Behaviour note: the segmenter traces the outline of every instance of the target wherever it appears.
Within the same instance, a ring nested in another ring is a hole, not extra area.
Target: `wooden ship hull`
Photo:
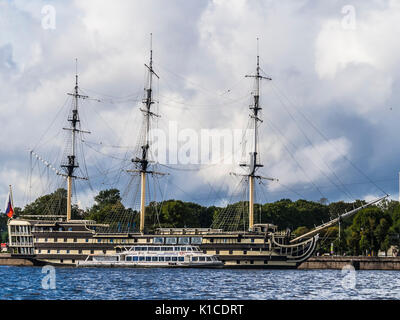
[[[175,229],[159,229],[153,234],[130,233],[126,234],[117,234],[97,233],[96,229],[99,225],[92,221],[73,221],[65,222],[43,221],[31,221],[15,219],[9,222],[10,246],[13,257],[29,258],[35,260],[38,265],[48,264],[63,266],[75,266],[78,261],[83,261],[91,254],[113,254],[117,253],[121,245],[183,244],[192,244],[198,246],[204,253],[216,255],[223,263],[223,268],[296,268],[313,254],[318,240],[318,234],[298,244],[290,244],[288,234],[267,229],[272,225],[255,225],[255,232],[224,232],[218,229],[179,228]]]

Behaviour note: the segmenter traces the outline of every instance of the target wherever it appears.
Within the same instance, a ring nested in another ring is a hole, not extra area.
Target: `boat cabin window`
[[[156,237],[153,239],[153,243],[156,244],[164,244],[164,238],[162,237]]]
[[[191,243],[194,244],[201,244],[202,242],[202,237],[192,237],[191,239]]]
[[[164,257],[159,257],[159,261],[162,262],[164,262]]]
[[[207,261],[212,261],[211,257],[207,257],[207,259],[206,257]]]
[[[183,262],[184,261],[184,257],[180,257],[179,256],[178,261]]]
[[[188,237],[180,237],[179,240],[179,244],[189,244],[190,242],[190,238]]]
[[[153,262],[157,262],[158,261],[158,257],[152,257],[151,260]]]
[[[132,257],[131,256],[127,256],[126,259],[126,261],[132,261]]]
[[[139,261],[145,261],[145,257],[141,256],[139,257]]]
[[[171,261],[171,257],[165,257],[165,260],[166,262]]]
[[[172,261],[176,262],[178,257],[172,257]]]
[[[166,238],[165,241],[166,244],[176,244],[177,242],[177,238]]]
[[[151,257],[147,256],[146,257],[145,256],[146,262],[150,262],[151,261]]]
[[[136,256],[133,256],[132,259],[132,261],[136,262],[140,259]]]
[[[197,262],[198,261],[198,257],[192,257],[192,261]]]
[[[199,257],[199,261],[205,261],[205,257]]]

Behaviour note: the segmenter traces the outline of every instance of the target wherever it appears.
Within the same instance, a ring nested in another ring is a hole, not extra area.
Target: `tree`
[[[348,233],[349,235],[347,242],[350,247],[353,254],[365,254],[376,255],[379,250],[387,251],[389,247],[389,241],[388,232],[392,222],[392,220],[389,214],[378,207],[369,207],[358,212],[355,216],[352,224]]]
[[[90,220],[94,220],[99,223],[105,223],[109,221],[109,219],[112,215],[116,215],[125,209],[121,201],[120,191],[117,189],[109,189],[100,191],[98,195],[94,197],[95,203],[89,210],[85,216],[85,218]]]
[[[23,210],[17,213],[17,215],[66,215],[67,209],[67,190],[63,188],[60,188],[50,194],[45,195],[38,198],[33,202],[25,206]],[[80,217],[79,210],[77,205],[72,205],[71,216],[74,220],[75,219]]]

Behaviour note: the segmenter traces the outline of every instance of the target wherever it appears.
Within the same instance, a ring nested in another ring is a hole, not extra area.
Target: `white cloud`
[[[399,81],[399,26],[400,8],[396,1],[382,1],[383,5],[356,3],[357,23],[355,30],[342,30],[341,4],[319,4],[309,1],[207,1],[202,2],[162,1],[97,1],[53,2],[57,15],[56,30],[43,30],[41,25],[43,1],[0,2],[0,60],[0,111],[4,134],[0,138],[1,147],[14,153],[9,158],[1,160],[2,167],[20,171],[27,159],[27,149],[36,143],[52,122],[74,85],[75,58],[79,59],[80,86],[91,96],[103,99],[102,103],[90,102],[82,111],[83,127],[91,131],[88,141],[104,143],[97,151],[120,157],[126,150],[112,150],[104,145],[134,145],[141,115],[138,109],[140,102],[132,100],[143,88],[145,67],[149,54],[149,33],[153,33],[155,68],[159,76],[159,127],[167,132],[169,121],[177,121],[181,129],[245,129],[248,118],[252,83],[243,76],[255,72],[256,38],[260,38],[261,68],[273,78],[273,84],[263,84],[262,97],[263,117],[261,148],[265,175],[279,178],[291,186],[309,182],[288,153],[283,141],[314,182],[322,183],[326,178],[322,171],[332,179],[332,171],[346,178],[351,176],[348,165],[331,146],[332,142],[348,158],[360,160],[357,164],[370,175],[376,174],[373,169],[364,166],[367,157],[354,155],[356,149],[373,155],[375,163],[386,163],[384,144],[400,135],[399,129],[382,127],[378,141],[365,141],[379,123],[386,123],[384,109],[389,100],[394,106],[399,98],[393,89]],[[226,191],[233,188],[224,184],[233,167],[217,167],[194,174],[176,175],[176,182],[188,193],[194,195],[209,188],[209,184]],[[65,124],[66,108],[51,129],[51,142],[41,145],[44,153],[57,162],[63,151],[48,150],[64,143],[62,136],[55,136]],[[273,85],[282,88],[298,101],[297,108],[283,107],[273,90]],[[105,169],[106,165],[99,154],[88,152],[88,165]],[[21,178],[4,173],[4,193],[9,183],[20,185]],[[322,137],[299,115],[299,111],[307,116],[328,138]],[[269,123],[279,128],[284,137],[272,129]],[[183,194],[175,189],[176,194],[170,193],[171,198]],[[352,125],[345,127],[346,120]],[[316,148],[310,147],[310,140]]]

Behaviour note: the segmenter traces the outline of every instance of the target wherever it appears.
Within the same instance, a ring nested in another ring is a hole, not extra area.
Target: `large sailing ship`
[[[139,227],[137,231],[132,230],[133,221],[130,217],[127,228],[89,220],[72,220],[72,203],[73,181],[77,179],[87,179],[77,175],[78,162],[76,155],[77,134],[84,132],[80,127],[79,100],[89,98],[79,92],[78,74],[75,78],[75,90],[71,95],[73,99],[73,108],[68,120],[71,126],[65,129],[70,132],[70,151],[61,165],[62,171],[53,170],[66,180],[67,192],[66,215],[21,216],[15,219],[10,219],[8,224],[9,236],[9,244],[13,256],[33,260],[36,264],[75,265],[80,261],[84,261],[91,255],[117,255],[123,246],[180,246],[197,246],[206,254],[217,256],[225,268],[296,268],[314,253],[319,237],[319,232],[366,207],[377,203],[387,196],[379,198],[332,220],[299,237],[294,236],[290,231],[279,231],[276,225],[269,223],[255,223],[254,214],[255,201],[254,196],[255,181],[274,180],[260,175],[258,169],[262,166],[258,148],[258,129],[261,122],[260,113],[260,81],[271,79],[260,74],[260,62],[258,52],[255,74],[247,76],[255,81],[252,106],[250,106],[252,126],[253,149],[250,153],[246,162],[240,164],[246,173],[232,173],[238,176],[248,185],[247,214],[248,223],[245,230],[225,230],[216,223],[209,228],[157,228],[154,232],[148,233],[146,227],[146,205],[149,201],[146,197],[149,177],[160,176],[164,174],[156,170],[154,163],[150,158],[150,132],[152,118],[159,116],[152,110],[153,103],[153,77],[158,77],[153,68],[153,51],[151,48],[149,64],[146,64],[148,76],[143,103],[143,124],[138,151],[131,161],[134,166],[125,172],[138,178],[140,189]]]

